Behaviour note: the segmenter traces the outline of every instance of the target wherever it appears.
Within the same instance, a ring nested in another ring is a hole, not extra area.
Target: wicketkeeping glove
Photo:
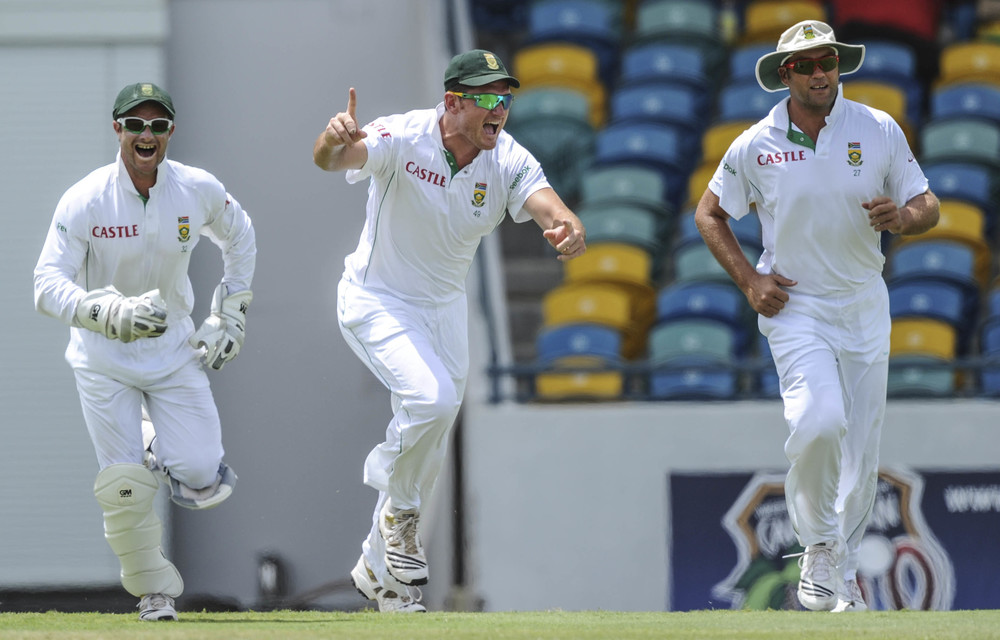
[[[135,297],[126,297],[113,286],[103,288],[90,291],[79,302],[76,311],[76,317],[82,327],[102,334],[109,339],[118,339],[126,343],[142,338],[162,336],[167,328],[167,310],[157,288]]]
[[[215,289],[210,315],[194,333],[188,341],[195,348],[205,348],[205,363],[213,369],[221,370],[223,366],[237,356],[242,346],[245,336],[246,312],[253,296],[250,290],[229,294],[226,284],[221,284]]]

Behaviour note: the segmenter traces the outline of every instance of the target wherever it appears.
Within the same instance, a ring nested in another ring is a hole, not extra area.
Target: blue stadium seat
[[[729,81],[751,81],[756,82],[755,70],[757,60],[765,54],[772,53],[775,49],[773,44],[765,43],[752,43],[743,45],[733,49],[729,57]]]
[[[1000,123],[1000,85],[970,82],[944,86],[934,91],[931,95],[931,117],[936,120],[942,120],[954,117],[981,117]]]
[[[730,219],[730,226],[733,232],[743,247],[759,254],[763,252],[762,239],[762,231],[760,223],[755,213],[752,211],[738,220]],[[682,248],[691,243],[702,243],[703,239],[696,225],[693,212],[685,212],[678,216],[676,243],[676,248]]]
[[[980,372],[980,383],[981,391],[986,395],[993,397],[1000,396],[1000,314],[993,317],[983,325],[980,335],[980,348],[982,357],[986,360]]]
[[[708,105],[704,92],[683,83],[650,82],[623,86],[611,94],[610,124],[643,122],[662,123],[692,128],[700,132],[705,126],[708,113]]]
[[[726,323],[704,318],[684,318],[657,323],[650,331],[648,341],[648,353],[651,370],[649,381],[649,392],[651,397],[659,399],[685,399],[694,398],[733,399],[738,391],[738,372],[733,366],[741,355],[740,339],[735,331]]]
[[[591,356],[599,358],[609,363],[619,363],[621,359],[622,335],[619,330],[602,325],[580,323],[543,328],[536,338],[536,362],[541,366],[549,366],[560,359],[572,356]]]
[[[757,375],[758,394],[763,397],[775,398],[780,396],[780,380],[776,369],[767,338],[758,332],[757,348],[758,354],[758,359],[761,365]]]
[[[947,240],[922,240],[908,243],[891,252],[887,272],[887,281],[892,284],[916,280],[940,280],[953,283],[963,289],[967,295],[978,295],[978,285],[975,279],[974,254],[971,248],[959,242]]]
[[[665,180],[662,173],[650,167],[636,166],[591,166],[584,173],[581,180],[581,206],[611,206],[616,205],[639,206],[649,210],[663,219],[669,219],[673,214],[673,208],[667,198]]]
[[[924,163],[922,160],[921,164],[932,191],[941,199],[955,199],[967,201],[979,207],[986,214],[987,226],[984,232],[988,236],[992,233],[995,223],[990,224],[997,212],[997,203],[1000,195],[997,181],[991,170],[985,166],[969,163],[946,162],[942,163]]]
[[[657,322],[687,318],[700,318],[724,322],[737,331],[736,342],[741,352],[745,347],[755,316],[744,295],[735,285],[719,282],[694,282],[675,282],[660,290],[657,296]]]
[[[605,85],[612,85],[617,68],[621,41],[621,27],[618,16],[609,3],[598,0],[534,0],[529,11],[528,24],[525,45],[549,42],[568,42],[581,45],[594,51],[598,59],[599,74]]]
[[[738,398],[738,375],[732,370],[726,369],[695,367],[682,367],[678,368],[655,370],[649,376],[649,394],[651,398],[659,400],[702,400],[706,399],[729,400]]]
[[[707,64],[705,54],[696,47],[677,44],[649,43],[628,47],[623,51],[619,81],[623,87],[635,83],[645,83],[661,81],[687,84],[707,94],[710,84],[707,74]]]
[[[597,133],[594,163],[598,166],[619,165],[640,166],[651,166],[660,171],[666,183],[667,195],[673,205],[677,205],[675,198],[684,197],[689,169],[691,145],[689,139],[692,133],[676,126],[643,123],[635,124],[626,123],[608,126]]]
[[[958,352],[961,356],[968,352],[969,340],[977,317],[976,298],[968,295],[965,288],[948,281],[925,279],[899,281],[889,285],[890,314],[893,319],[902,318],[931,318],[943,321],[955,328],[958,341]]]
[[[1000,123],[980,118],[960,117],[953,117],[942,120],[930,120],[923,125],[920,134],[921,162],[958,162],[980,164],[988,167],[991,171],[1000,172]]]
[[[717,121],[750,120],[757,121],[766,116],[775,105],[787,96],[787,92],[767,92],[753,79],[727,83],[720,89],[717,107]]]
[[[906,96],[907,110],[907,120],[914,125],[918,125],[924,121],[922,110],[924,95],[923,82],[916,76],[916,55],[912,48],[900,42],[869,39],[860,43],[866,46],[864,63],[856,72],[847,77],[853,80],[871,80],[891,84],[903,91]]]

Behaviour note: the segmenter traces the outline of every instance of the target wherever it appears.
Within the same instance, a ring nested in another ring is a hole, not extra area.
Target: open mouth
[[[484,128],[485,132],[490,135],[496,135],[499,130],[499,125],[495,123],[485,123]]]
[[[154,156],[156,149],[155,145],[149,145],[137,144],[135,147],[137,155],[143,158],[150,158]]]

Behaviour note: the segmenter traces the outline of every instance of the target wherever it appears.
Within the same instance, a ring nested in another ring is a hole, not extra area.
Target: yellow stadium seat
[[[714,124],[705,131],[702,137],[702,163],[717,165],[719,160],[721,160],[731,144],[741,133],[751,126],[755,122],[747,120],[736,120]]]
[[[565,263],[565,278],[568,283],[575,283],[587,281],[623,282],[628,284],[649,285],[652,262],[650,253],[638,246],[614,242],[603,242],[589,245],[586,252],[581,256]]]
[[[940,59],[940,72],[935,87],[953,83],[973,81],[1000,84],[1000,43],[988,41],[979,40],[953,43],[942,49]]]
[[[746,44],[759,42],[776,43],[782,32],[792,25],[804,20],[827,20],[826,11],[822,2],[810,0],[753,0],[745,5],[744,28],[740,42]]]
[[[844,96],[849,99],[886,112],[898,123],[903,130],[909,144],[913,149],[915,141],[913,134],[913,128],[907,118],[907,100],[906,95],[902,89],[895,85],[874,80],[855,80],[848,77],[843,84]]]
[[[543,298],[543,324],[548,326],[582,322],[589,322],[613,327],[622,330],[628,328],[631,322],[631,308],[629,295],[626,290],[613,284],[597,283],[584,283],[582,284],[564,284],[549,291]]]
[[[719,160],[711,163],[702,163],[696,170],[692,172],[688,180],[688,194],[684,205],[689,208],[697,205],[708,186],[711,179],[718,167]]]
[[[581,45],[560,42],[558,43],[542,43],[526,46],[518,50],[513,56],[513,72],[521,84],[521,90],[545,87],[564,87],[579,91],[587,96],[590,112],[590,124],[596,128],[602,127],[606,119],[607,97],[605,88],[599,77],[599,61],[594,51]]]
[[[890,355],[893,358],[911,356],[933,358],[949,361],[955,359],[956,347],[956,335],[954,327],[942,321],[926,318],[901,318],[892,321],[890,345]]]
[[[611,400],[620,398],[624,391],[624,374],[620,371],[570,371],[560,372],[559,368],[591,368],[600,369],[606,363],[598,358],[576,356],[558,359],[551,369],[537,375],[535,379],[536,398],[540,400],[554,401],[563,400]]]

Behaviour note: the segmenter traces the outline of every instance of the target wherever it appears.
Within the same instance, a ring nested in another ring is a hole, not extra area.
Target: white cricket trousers
[[[790,465],[785,484],[787,509],[800,544],[804,546],[833,539],[843,551],[843,573],[849,579],[855,576],[859,546],[875,500],[881,432],[885,413],[891,326],[887,289],[881,275],[852,292],[822,297],[806,295],[789,288],[790,300],[774,318],[759,317],[759,328],[768,340],[779,376],[785,418],[791,431],[784,448]]]
[[[372,292],[342,278],[338,287],[338,319],[344,338],[353,351],[390,391],[393,416],[386,429],[385,440],[370,452],[364,466],[364,483],[380,491],[373,515],[373,526],[363,547],[366,558],[380,582],[386,571],[384,563],[384,543],[378,531],[378,514],[386,499],[390,498],[395,508],[420,508],[430,497],[446,457],[448,437],[461,405],[469,370],[468,347],[467,303],[465,295],[444,305],[420,306],[383,292]]]
[[[141,406],[144,401],[157,434],[154,453],[175,479],[193,488],[205,487],[216,480],[218,469],[224,454],[221,438],[220,419],[206,374],[197,360],[191,358],[178,369],[165,376],[153,378],[125,371],[105,372],[83,367],[73,368],[85,420],[101,469],[116,463],[143,464]]]

